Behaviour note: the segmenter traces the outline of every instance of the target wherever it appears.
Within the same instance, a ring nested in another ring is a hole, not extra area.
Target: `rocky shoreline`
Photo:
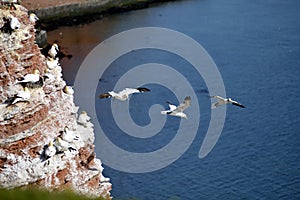
[[[29,8],[29,12],[34,12],[41,20],[46,27],[47,30],[55,29],[58,25],[73,25],[77,24],[86,23],[102,18],[104,16],[112,14],[117,13],[144,8],[155,5],[161,3],[176,0],[89,0],[73,1],[75,0],[59,1],[60,0],[52,1],[50,0],[50,3],[42,3],[40,4],[34,1],[22,0],[22,5]]]

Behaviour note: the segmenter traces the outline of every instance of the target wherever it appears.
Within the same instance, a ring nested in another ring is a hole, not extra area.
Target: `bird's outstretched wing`
[[[176,112],[182,112],[183,111],[191,105],[191,98],[192,97],[189,96],[185,97],[184,101],[182,102],[184,103],[182,103],[173,111]]]
[[[140,92],[149,92],[150,90],[150,89],[143,87],[138,87],[140,88],[135,88]]]
[[[218,96],[210,96],[210,98],[215,98],[215,99],[224,101],[225,99],[225,98]]]
[[[150,90],[147,88],[139,87],[141,88],[126,88],[119,92],[120,95],[125,95],[123,94],[129,95],[135,93],[145,92],[149,92]]]
[[[232,105],[238,106],[244,108],[245,108],[245,106],[237,102],[232,102]]]
[[[133,88],[126,88],[124,89],[117,93],[117,94],[121,96],[125,95],[129,96],[127,95],[130,95],[134,93],[138,93],[139,91],[137,89]]]
[[[150,91],[150,89],[146,88],[142,88],[143,87],[139,88],[126,88],[117,93],[113,91],[106,93],[100,94],[99,96],[100,98],[104,98],[117,97],[124,98],[124,100],[128,98],[128,96],[135,93],[146,92]]]

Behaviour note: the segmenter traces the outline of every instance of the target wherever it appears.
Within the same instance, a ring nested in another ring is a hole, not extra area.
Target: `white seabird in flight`
[[[16,94],[12,103],[10,104],[16,104],[17,102],[24,101],[29,101],[31,95],[29,89],[26,87],[25,86],[24,91],[20,91]]]
[[[99,95],[99,98],[108,98],[112,97],[119,100],[124,101],[128,99],[130,95],[136,93],[148,92],[151,90],[147,88],[139,87],[141,88],[126,88],[119,92],[109,91],[108,93],[104,93]]]
[[[218,102],[212,104],[211,107],[211,108],[215,108],[219,106],[226,105],[224,104],[229,104],[230,102],[230,104],[244,108],[245,108],[245,106],[236,101],[235,101],[230,98],[225,98],[218,96],[211,96],[211,98],[214,98],[218,100]]]
[[[173,105],[168,102],[169,106],[169,110],[161,111],[161,114],[163,114],[175,116],[187,119],[187,115],[184,113],[182,112],[191,105],[191,98],[192,97],[188,96],[184,99],[183,103],[182,103],[178,106]]]

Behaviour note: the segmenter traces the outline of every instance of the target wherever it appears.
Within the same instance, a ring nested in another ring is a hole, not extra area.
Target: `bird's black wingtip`
[[[139,90],[141,92],[149,92],[151,90],[149,89],[144,87],[140,87],[136,89]]]
[[[238,103],[231,103],[234,105],[242,108],[247,108],[243,105]]]
[[[104,93],[102,94],[101,94],[97,97],[102,98],[110,98],[112,96],[108,93]]]
[[[241,104],[238,104],[236,105],[242,108],[247,108],[245,106]]]

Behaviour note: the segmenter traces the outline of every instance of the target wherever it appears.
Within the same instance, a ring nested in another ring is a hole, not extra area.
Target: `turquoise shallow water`
[[[227,95],[235,98],[247,106],[246,110],[228,105],[225,125],[219,140],[210,154],[203,159],[198,159],[198,153],[209,122],[210,110],[205,85],[201,77],[194,77],[192,69],[181,72],[196,85],[202,85],[196,89],[201,102],[201,121],[196,138],[186,152],[177,160],[167,167],[154,172],[137,174],[122,172],[105,166],[104,174],[110,177],[113,185],[112,195],[117,199],[135,198],[140,199],[300,199],[300,108],[298,102],[300,95],[299,91],[300,79],[300,11],[300,2],[296,0],[286,1],[273,0],[267,1],[249,1],[231,0],[222,2],[214,0],[210,1],[187,0],[162,4],[151,8],[114,15],[86,25],[70,27],[62,27],[49,33],[49,39],[57,38],[74,57],[70,60],[62,60],[64,76],[69,84],[73,84],[77,70],[86,55],[98,44],[105,39],[115,34],[128,29],[148,26],[163,27],[182,32],[200,43],[213,58],[223,78]],[[137,139],[124,134],[114,123],[110,123],[110,101],[97,101],[95,108],[98,113],[97,120],[101,121],[109,139],[122,148],[135,152],[146,152],[161,148],[174,137],[174,132],[178,127],[179,120],[170,118],[164,132],[149,139]],[[111,89],[120,76],[131,66],[152,61],[165,63],[178,69],[182,65],[190,66],[174,55],[163,52],[147,50],[134,52],[119,58],[101,78],[102,82],[98,86],[98,93]],[[147,86],[152,88],[155,95],[136,96],[131,99],[130,106],[143,104],[139,110],[133,108],[132,115],[134,121],[141,126],[150,122],[147,113],[150,105],[174,98],[165,88],[153,84]],[[99,146],[96,133],[95,147],[97,155],[106,150]],[[104,118],[103,113],[107,114]]]

